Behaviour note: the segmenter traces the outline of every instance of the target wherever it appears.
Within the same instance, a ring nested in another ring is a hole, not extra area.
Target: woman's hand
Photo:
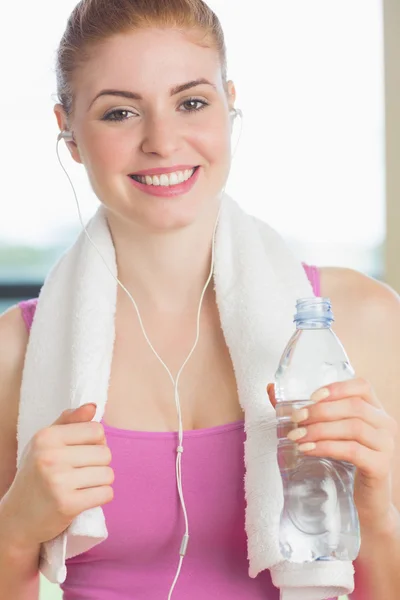
[[[86,510],[111,502],[113,495],[114,471],[109,465],[111,461],[111,452],[107,444],[102,424],[92,421],[96,412],[96,405],[86,404],[74,410],[64,411],[52,425],[36,433],[26,448],[22,457],[20,467],[10,488],[2,500],[2,513],[7,519],[8,526],[13,532],[13,538],[19,545],[29,547],[42,543],[54,538],[66,529],[77,515]]]
[[[366,531],[387,529],[393,522],[393,506],[391,496],[391,469],[398,427],[396,421],[386,413],[369,382],[361,377],[350,380],[331,384],[314,392],[310,399],[315,403],[305,408],[293,411],[292,420],[297,426],[288,434],[288,438],[298,443],[298,449],[306,455],[346,461],[356,466],[354,496],[362,528],[366,526]],[[276,402],[273,384],[268,384],[267,390],[271,403],[276,407]]]

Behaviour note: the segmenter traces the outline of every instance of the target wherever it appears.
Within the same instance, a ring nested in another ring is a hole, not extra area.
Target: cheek
[[[231,147],[231,140],[230,131],[219,123],[218,125],[204,127],[196,132],[196,136],[192,138],[192,144],[200,155],[205,159],[206,163],[213,167],[218,167],[225,168],[230,161]]]
[[[100,177],[108,172],[117,172],[124,169],[124,160],[126,156],[126,150],[121,142],[121,138],[110,136],[105,140],[105,136],[99,136],[99,140],[91,139],[90,146],[87,153],[90,158],[89,168],[92,172],[96,172]]]
[[[106,199],[111,192],[113,185],[113,176],[121,173],[127,171],[128,167],[122,160],[126,155],[124,151],[121,147],[121,141],[109,136],[106,142],[104,136],[90,136],[90,144],[86,144],[84,162],[86,170],[92,189],[99,199],[106,203]]]

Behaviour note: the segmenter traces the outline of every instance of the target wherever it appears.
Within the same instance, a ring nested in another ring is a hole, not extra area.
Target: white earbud
[[[67,142],[74,142],[74,137],[72,132],[66,130],[62,130],[58,136],[58,141],[62,140],[63,139]]]
[[[234,108],[230,110],[230,114],[232,122],[239,116],[241,119],[243,116],[243,114],[241,110],[236,108]]]

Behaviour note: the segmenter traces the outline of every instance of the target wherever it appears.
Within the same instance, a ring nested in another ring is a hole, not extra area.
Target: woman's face
[[[166,231],[189,225],[216,200],[226,182],[229,173],[231,157],[231,128],[229,112],[234,103],[234,86],[229,82],[227,95],[222,78],[219,58],[217,50],[197,45],[189,36],[172,29],[147,29],[115,37],[96,49],[94,55],[77,74],[74,85],[76,91],[74,116],[71,125],[79,150],[70,144],[71,152],[75,160],[84,164],[94,191],[102,203],[114,214],[153,231]],[[58,104],[55,110],[60,126],[64,127],[66,123]],[[106,90],[124,92],[117,95],[99,94]]]

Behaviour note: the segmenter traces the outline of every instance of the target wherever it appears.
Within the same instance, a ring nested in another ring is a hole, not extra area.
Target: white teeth
[[[169,186],[169,179],[168,175],[162,174],[160,177],[160,185],[163,186]]]
[[[175,172],[168,174],[162,174],[159,176],[138,176],[137,179],[143,184],[147,185],[162,186],[167,187],[177,185],[186,181],[193,175],[195,169],[188,170]]]
[[[174,185],[178,184],[178,174],[176,173],[171,173],[169,177],[169,183],[170,185]]]

